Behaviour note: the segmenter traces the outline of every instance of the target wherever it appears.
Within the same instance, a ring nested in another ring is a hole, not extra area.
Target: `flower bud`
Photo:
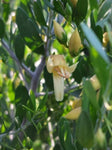
[[[74,109],[78,107],[81,107],[82,103],[82,101],[79,97],[79,99],[75,99],[72,103],[72,109]]]
[[[78,54],[80,49],[82,46],[80,36],[78,31],[77,28],[76,28],[74,32],[72,34],[69,41],[69,51],[72,56],[77,55]]]
[[[102,130],[103,129],[99,128],[95,135],[95,150],[105,150],[107,148],[107,144],[105,135]]]
[[[101,86],[100,85],[98,78],[97,79],[96,75],[95,75],[91,77],[90,80],[91,83],[94,89],[96,90],[100,89]]]
[[[61,44],[66,44],[67,40],[67,36],[64,30],[60,25],[61,24],[57,23],[54,19],[53,23],[54,25],[54,32],[56,37]]]
[[[109,36],[108,32],[105,32],[103,35],[103,46],[106,47],[109,41]],[[110,34],[112,38],[112,31]]]
[[[74,120],[78,119],[78,118],[80,115],[81,111],[81,107],[78,107],[72,110],[66,115],[64,116],[65,118],[70,120]]]
[[[14,13],[13,12],[12,17],[11,19],[13,20],[11,21],[15,23],[16,21],[16,14]]]
[[[76,6],[76,5],[78,1],[79,0],[71,0],[71,4],[72,3],[75,8]]]

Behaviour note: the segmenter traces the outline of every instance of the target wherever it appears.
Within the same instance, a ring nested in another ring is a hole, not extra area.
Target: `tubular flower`
[[[76,64],[72,65],[73,66],[68,66],[65,60],[63,55],[50,55],[48,58],[46,66],[47,66],[47,69],[49,73],[53,73],[53,77],[54,87],[55,97],[57,101],[61,101],[63,100],[64,92],[64,78],[69,78],[71,74],[75,69],[76,68]]]
[[[60,25],[61,24],[57,23],[54,19],[53,23],[54,27],[54,32],[56,37],[60,43],[65,44],[66,44],[67,40],[67,36],[64,30]]]

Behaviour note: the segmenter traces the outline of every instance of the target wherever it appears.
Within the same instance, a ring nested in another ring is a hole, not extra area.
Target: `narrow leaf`
[[[44,9],[42,8],[40,0],[36,0],[38,1],[35,1],[33,6],[34,8],[34,12],[37,20],[40,25],[45,25],[46,27],[46,24],[42,10]]]
[[[88,6],[88,0],[78,0],[76,7],[74,9],[73,15],[73,19],[76,23],[78,26],[80,22],[84,20],[83,19],[86,17]]]
[[[109,60],[104,50],[103,49],[103,48],[99,40],[93,31],[89,28],[88,28],[86,24],[82,23],[81,22],[81,27],[86,37],[89,42],[95,49],[98,54],[104,59],[106,63],[109,63]]]
[[[0,17],[0,38],[4,38],[3,37],[5,33],[5,25],[2,19]]]

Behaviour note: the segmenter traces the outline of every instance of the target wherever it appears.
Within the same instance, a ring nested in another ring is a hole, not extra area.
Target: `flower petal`
[[[68,67],[68,72],[70,73],[74,72],[75,68],[76,70],[77,64],[74,64]]]
[[[53,72],[53,66],[54,68],[53,63],[53,62],[51,58],[52,57],[48,57],[48,59],[46,65],[48,72],[51,73]]]
[[[53,74],[54,88],[55,95],[56,101],[62,101],[63,100],[64,92],[64,78],[54,73]]]

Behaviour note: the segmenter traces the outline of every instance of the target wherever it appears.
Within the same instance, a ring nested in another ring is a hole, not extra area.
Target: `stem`
[[[36,69],[33,75],[31,83],[31,88],[33,92],[34,90],[34,93],[36,93],[36,89],[38,85],[40,77],[41,74],[45,65],[45,59],[44,55],[41,59],[41,61],[39,65]]]
[[[25,71],[27,74],[28,75],[32,78],[33,76],[33,72],[23,63],[22,62],[22,67]]]
[[[80,87],[80,85],[74,85],[68,88],[68,86],[64,91],[64,93],[68,93],[70,91],[76,89]],[[35,93],[36,97],[42,96],[47,95],[45,94],[51,95],[55,92],[53,91],[49,91],[51,92],[45,92]]]
[[[49,120],[48,125],[49,135],[50,137],[51,145],[52,149],[55,145],[55,142],[53,136],[53,129],[52,124]]]
[[[25,85],[26,89],[27,88],[28,91],[29,89],[29,87],[22,72],[22,68],[20,63],[18,59],[13,51],[14,50],[11,50],[9,46],[3,38],[1,41],[1,42],[6,51],[7,51],[12,58],[14,60],[15,60],[16,63],[21,76],[19,77],[24,81]]]

